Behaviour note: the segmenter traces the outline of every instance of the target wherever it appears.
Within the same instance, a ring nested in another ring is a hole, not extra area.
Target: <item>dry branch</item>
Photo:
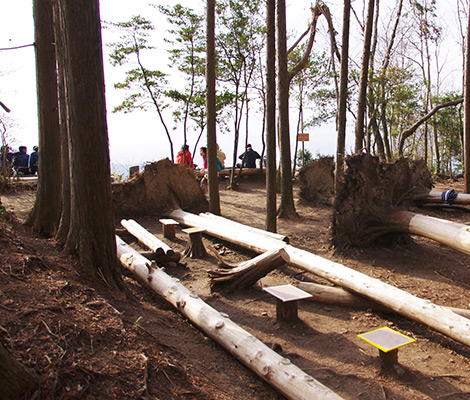
[[[315,399],[336,400],[341,399],[341,397],[300,369],[289,360],[279,355],[249,333],[230,320],[228,316],[219,312],[207,304],[195,293],[190,291],[177,280],[171,277],[158,268],[152,268],[147,260],[116,236],[117,250],[118,256],[123,266],[132,271],[142,279],[156,292],[170,303],[204,332],[266,381],[290,399],[299,400]]]
[[[283,265],[290,260],[284,249],[280,249],[269,251],[250,260],[242,262],[237,265],[229,265],[222,260],[215,250],[210,249],[219,260],[219,266],[223,269],[211,270],[207,272],[211,278],[211,285],[222,284],[229,289],[244,288],[251,286],[274,269]]]

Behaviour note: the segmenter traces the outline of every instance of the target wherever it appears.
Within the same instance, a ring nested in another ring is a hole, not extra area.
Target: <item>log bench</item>
[[[399,348],[409,344],[415,342],[415,339],[409,337],[388,327],[382,327],[356,336],[379,349],[379,356],[381,367],[384,372],[388,372],[393,371],[400,375],[404,374],[404,370],[398,365],[398,350]]]
[[[276,321],[281,323],[284,322],[290,322],[290,323],[298,321],[298,301],[304,299],[311,297],[312,295],[292,285],[288,284],[286,285],[282,285],[262,288],[267,292],[276,298]]]
[[[207,256],[207,253],[202,240],[202,232],[205,232],[205,229],[201,228],[194,227],[190,228],[184,229],[182,231],[188,234],[188,241],[185,249],[183,252],[183,258],[187,257],[194,258],[203,258]]]
[[[166,238],[170,240],[174,240],[175,238],[175,228],[179,223],[176,221],[172,219],[159,219],[159,221],[162,225],[163,235]]]

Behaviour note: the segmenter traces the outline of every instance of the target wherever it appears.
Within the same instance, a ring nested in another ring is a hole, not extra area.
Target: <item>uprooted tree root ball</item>
[[[334,162],[333,157],[323,157],[309,163],[302,167],[299,171],[298,179],[300,191],[299,195],[303,199],[328,205],[333,205],[334,197]]]
[[[392,239],[399,234],[391,222],[386,222],[388,216],[394,211],[405,210],[412,206],[414,200],[420,198],[429,192],[432,186],[431,174],[422,160],[413,161],[403,158],[393,163],[380,162],[378,158],[365,154],[348,157],[346,161],[346,170],[340,192],[337,197],[333,219],[333,242],[336,247],[367,246],[376,243],[378,239],[389,233],[394,233],[386,236]]]
[[[177,206],[187,211],[198,213],[208,211],[208,202],[193,173],[181,165],[173,164],[168,158],[154,163],[146,165],[143,172],[125,182],[112,184],[114,209],[116,216],[141,216],[145,215],[162,216]]]

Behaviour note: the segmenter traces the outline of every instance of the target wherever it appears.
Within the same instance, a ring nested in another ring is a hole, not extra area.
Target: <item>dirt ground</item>
[[[3,220],[3,232],[0,236],[0,338],[9,350],[41,378],[41,399],[81,398],[86,399],[283,399],[281,395],[202,333],[161,298],[142,285],[123,269],[124,279],[133,297],[128,298],[82,276],[74,258],[63,255],[53,240],[39,237],[21,224],[33,202],[35,191],[17,190],[0,196],[5,207],[16,219],[13,223]],[[286,266],[270,273],[252,288],[231,293],[211,293],[207,270],[216,268],[218,260],[211,256],[203,260],[186,259],[187,265],[167,268],[166,272],[200,295],[205,301],[287,358],[307,373],[346,399],[470,399],[470,349],[423,325],[397,315],[303,301],[299,305],[300,322],[291,327],[275,323],[276,306],[274,299],[261,289],[266,286],[307,281],[329,284],[324,280],[297,268]],[[391,284],[415,295],[441,305],[470,309],[470,256],[423,238],[413,237],[391,247],[376,247],[335,252],[330,245],[331,207],[296,200],[296,207],[300,218],[294,221],[278,220],[278,232],[289,236],[291,244]],[[264,226],[265,195],[263,183],[242,179],[239,191],[225,190],[222,182],[220,193],[223,216],[259,228]],[[399,350],[399,361],[405,372],[403,376],[381,373],[377,350],[360,339],[356,335],[387,325],[417,340]],[[228,262],[240,261],[255,257],[254,253],[205,235],[204,244],[215,246]],[[183,251],[187,236],[178,228],[175,242],[163,239],[158,219],[147,217],[137,220],[176,250]],[[464,223],[470,223],[470,213],[419,208],[419,212]],[[436,185],[436,190],[454,189],[462,193],[462,182],[441,182]]]

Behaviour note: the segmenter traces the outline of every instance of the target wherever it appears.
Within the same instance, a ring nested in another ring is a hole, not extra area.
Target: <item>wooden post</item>
[[[136,166],[131,166],[129,169],[129,179],[138,174],[139,174],[140,170],[139,172],[139,167],[138,165]]]
[[[170,240],[174,240],[176,235],[175,228],[177,224],[178,226],[178,222],[172,219],[160,219],[159,222],[162,223],[163,235],[166,238]]]
[[[287,323],[299,322],[298,313],[298,300],[288,301],[285,302],[279,299],[275,299],[277,300],[276,307],[276,321],[282,323],[289,322]]]
[[[203,258],[207,256],[207,253],[205,249],[204,245],[202,241],[202,233],[206,230],[198,228],[187,228],[182,230],[189,235],[187,244],[185,249],[183,252],[183,258],[189,257],[192,258]]]

